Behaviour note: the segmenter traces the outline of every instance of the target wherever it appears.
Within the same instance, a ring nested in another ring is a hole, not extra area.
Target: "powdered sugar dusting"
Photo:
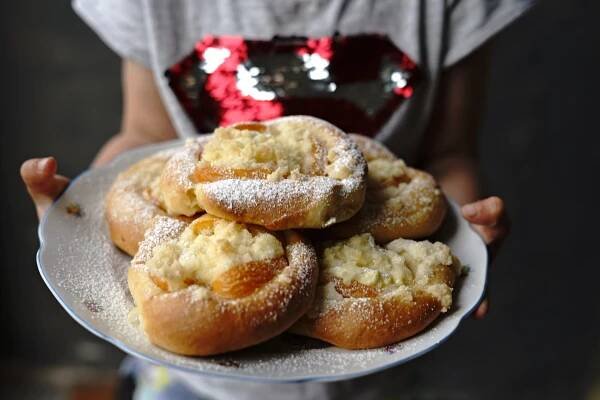
[[[367,181],[366,196],[364,205],[351,219],[330,229],[334,237],[348,237],[360,233],[369,232],[375,235],[377,240],[381,242],[389,241],[396,237],[418,237],[409,235],[405,232],[423,231],[422,226],[429,226],[438,227],[444,214],[444,196],[437,186],[435,179],[429,173],[405,166],[403,161],[397,158],[382,144],[370,138],[352,135],[368,162],[369,174]]]
[[[103,216],[103,198],[118,172],[142,157],[152,154],[156,147],[133,153],[128,153],[115,164],[91,172],[76,180],[50,210],[40,232],[43,242],[39,257],[40,268],[45,280],[66,307],[89,329],[118,345],[131,354],[143,356],[168,367],[182,369],[196,373],[251,379],[261,381],[269,380],[288,381],[303,379],[337,379],[360,375],[375,369],[383,368],[400,363],[430,349],[451,333],[464,315],[479,300],[485,281],[485,257],[479,258],[472,250],[484,245],[462,220],[458,220],[458,234],[451,237],[453,251],[472,268],[461,286],[455,307],[433,327],[421,334],[389,349],[349,351],[325,345],[321,342],[294,336],[284,335],[252,348],[218,357],[184,357],[160,349],[150,344],[142,332],[128,321],[128,315],[133,306],[126,284],[126,272],[131,260],[110,243]],[[84,216],[79,219],[63,211],[68,203],[76,203],[81,206]],[[86,300],[97,305],[92,313],[85,304]],[[168,145],[175,147],[182,145],[179,141]]]
[[[90,304],[95,311],[91,314],[91,318],[103,326],[111,326],[115,331],[116,337],[121,340],[130,339],[145,340],[140,332],[131,330],[128,321],[128,314],[132,306],[132,302],[127,288],[126,273],[130,258],[115,248],[111,242],[105,225],[103,213],[103,201],[91,202],[74,197],[86,212],[83,217],[77,220],[71,219],[63,232],[56,234],[63,235],[65,240],[60,240],[56,250],[60,260],[60,265],[55,266],[56,272],[55,278],[58,286],[67,292],[69,296],[75,298],[75,308],[84,306],[90,310]],[[94,185],[102,186],[105,192],[111,181],[105,180],[93,180]],[[79,179],[78,184],[82,184],[83,179]]]
[[[362,204],[364,193],[366,174],[366,162],[356,144],[345,134],[333,125],[315,118],[302,116],[280,118],[266,122],[267,125],[284,124],[291,121],[300,122],[306,126],[313,126],[315,135],[319,137],[326,149],[328,162],[325,168],[325,176],[314,176],[298,174],[280,180],[260,179],[224,179],[212,182],[198,184],[196,188],[197,198],[207,211],[211,211],[211,202],[217,203],[219,207],[245,221],[272,227],[277,225],[273,220],[283,220],[287,214],[295,214],[299,217],[283,222],[283,228],[321,228],[346,219],[353,215]],[[262,216],[252,220],[253,214],[258,211]]]
[[[205,135],[199,138],[187,140],[184,146],[178,149],[166,164],[160,175],[159,181],[158,190],[164,202],[164,209],[171,215],[180,215],[191,216],[202,210],[201,209],[194,198],[192,176],[195,170],[197,162],[203,150],[204,145],[211,135]]]
[[[373,189],[371,193],[367,186],[367,197],[364,208],[357,215],[355,220],[348,222],[361,226],[370,231],[379,225],[385,225],[389,227],[422,223],[433,210],[434,206],[438,206],[443,196],[441,192],[436,186],[435,180],[428,174],[411,168],[407,168],[407,173],[410,177],[410,182],[400,184],[383,189]]]
[[[194,139],[188,139],[183,147],[177,151],[169,161],[169,167],[165,170],[165,174],[171,175],[166,179],[170,179],[176,182],[182,189],[191,189],[193,185],[191,178],[194,172],[204,144],[209,140],[212,135],[202,135],[204,136]]]
[[[132,260],[132,264],[141,264],[147,261],[152,257],[153,251],[159,245],[175,238],[186,228],[187,224],[179,220],[170,217],[160,216],[155,218],[153,226],[145,233],[144,240],[140,243],[138,252]]]
[[[351,133],[349,135],[352,140],[356,143],[359,149],[362,153],[367,162],[377,159],[384,159],[395,160],[397,157],[384,145],[378,141],[374,140],[362,135]]]
[[[205,319],[219,318],[218,314],[231,316],[235,315],[236,319],[246,321],[242,326],[254,327],[267,324],[271,330],[277,329],[281,330],[287,328],[287,325],[281,325],[280,320],[286,321],[289,316],[296,314],[296,319],[307,308],[312,300],[318,272],[318,265],[313,247],[303,242],[288,243],[287,238],[294,235],[287,232],[283,234],[286,239],[284,243],[288,264],[271,280],[263,285],[252,294],[236,298],[228,298],[217,295],[211,288],[210,284],[205,286],[201,283],[191,285],[158,295],[164,301],[169,301],[173,298],[184,298],[192,303],[189,313],[204,312],[209,312]],[[149,259],[154,248],[171,239],[175,239],[182,232],[186,225],[176,220],[164,218],[157,218],[155,225],[147,233],[146,238],[140,246],[140,250],[132,262],[132,266],[139,268],[146,268],[143,262]],[[245,277],[240,277],[240,283],[244,282]],[[180,323],[185,324],[186,320]]]
[[[301,181],[287,180],[276,182],[252,179],[247,180],[235,179],[229,179],[203,184],[201,190],[221,205],[231,210],[250,209],[265,205],[269,207],[278,207],[287,205],[303,198],[308,197],[317,201],[322,201],[337,183],[329,177],[316,177],[310,180]]]
[[[110,190],[111,194],[112,210],[109,210],[112,219],[123,224],[130,224],[136,226],[145,226],[151,221],[153,217],[164,213],[160,205],[162,200],[157,187],[161,172],[168,161],[176,152],[173,148],[159,152],[134,164],[131,168],[120,174],[114,182]]]

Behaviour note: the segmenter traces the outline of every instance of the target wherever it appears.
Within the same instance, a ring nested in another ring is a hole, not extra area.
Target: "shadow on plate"
[[[284,358],[293,354],[311,350],[317,350],[333,347],[329,344],[319,340],[306,337],[286,332],[277,337],[255,346],[245,349],[210,358],[209,360],[222,366],[234,368],[241,368],[246,361],[255,363],[258,359],[263,362],[268,362],[271,360]]]
[[[458,217],[454,209],[450,204],[447,204],[448,210],[444,219],[444,221],[438,231],[432,235],[429,239],[431,241],[439,241],[443,243],[447,243],[449,239],[455,235],[458,228]]]

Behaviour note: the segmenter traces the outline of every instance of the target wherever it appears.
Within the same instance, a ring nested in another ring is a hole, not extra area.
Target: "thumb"
[[[470,223],[479,225],[490,226],[496,226],[505,216],[505,206],[503,200],[495,195],[482,200],[467,204],[462,207],[462,214]]]
[[[28,160],[23,163],[20,170],[21,176],[32,199],[37,209],[38,217],[41,217],[46,210],[54,200],[65,188],[68,184],[70,180],[65,177],[57,174],[57,162],[52,156],[47,158],[33,159]]]

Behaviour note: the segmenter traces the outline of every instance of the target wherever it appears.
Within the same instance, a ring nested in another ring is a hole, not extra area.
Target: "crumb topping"
[[[346,155],[351,149],[349,145],[335,146],[334,141],[340,139],[324,134],[326,130],[300,118],[284,118],[277,122],[266,124],[255,123],[249,124],[240,124],[215,130],[213,139],[207,143],[197,169],[202,172],[199,181],[211,180],[212,171],[216,170],[216,175],[231,174],[231,177],[267,179],[273,181],[285,179],[301,179],[307,176],[326,176],[336,179],[347,179],[353,172],[355,153],[350,158]]]
[[[288,125],[266,129],[265,125],[256,124],[219,128],[215,131],[214,138],[206,146],[198,168],[212,168],[228,170],[253,170],[270,180],[277,180],[304,175],[318,175],[322,174],[317,161],[318,154],[317,150],[318,145],[310,131],[299,125]],[[261,131],[256,127],[265,127]]]
[[[211,285],[216,278],[231,269],[257,261],[267,261],[283,256],[284,252],[283,246],[277,237],[261,229],[255,229],[246,225],[238,223],[215,218],[206,215],[197,219],[184,230],[179,237],[156,246],[146,265],[151,274],[164,280],[170,291],[181,289],[193,284]]]
[[[448,246],[439,242],[419,241],[396,239],[383,247],[376,245],[371,234],[365,233],[333,244],[325,248],[321,254],[321,269],[322,283],[320,289],[321,296],[326,300],[338,300],[344,295],[336,285],[336,280],[347,287],[355,282],[377,290],[379,294],[410,296],[416,290],[424,291],[440,301],[445,310],[452,304],[452,288],[436,275],[441,270],[452,268],[455,261]]]
[[[399,159],[392,160],[388,159],[376,159],[368,162],[368,183],[369,187],[382,187],[392,185],[400,180],[408,180],[406,166],[403,160]]]

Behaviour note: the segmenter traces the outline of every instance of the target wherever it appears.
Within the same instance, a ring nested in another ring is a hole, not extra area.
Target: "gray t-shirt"
[[[207,35],[239,35],[248,39],[269,40],[275,36],[327,37],[338,33],[342,35],[378,34],[387,36],[391,42],[417,64],[422,78],[418,88],[410,98],[393,111],[375,136],[409,162],[414,159],[423,131],[429,119],[441,72],[469,54],[529,8],[532,0],[256,0],[73,0],[74,9],[120,57],[138,62],[153,71],[160,93],[176,129],[181,136],[193,136],[197,130],[169,85],[164,72],[192,51],[196,42]],[[394,371],[362,379],[358,389],[355,380],[333,384],[310,383],[291,385],[266,385],[209,378],[178,372],[173,373],[189,386],[211,398],[266,399],[327,398],[345,393],[351,397],[379,398]]]
[[[208,35],[240,35],[246,38],[268,40],[275,36],[301,36],[316,37],[370,33],[384,34],[417,64],[423,78],[413,96],[394,111],[376,136],[395,152],[409,162],[414,160],[420,137],[429,119],[441,71],[459,61],[524,12],[531,4],[531,0],[270,0],[189,0],[74,0],[74,9],[119,56],[139,62],[153,71],[162,97],[176,129],[181,136],[190,136],[198,133],[167,83],[164,72],[190,52],[198,40]]]

